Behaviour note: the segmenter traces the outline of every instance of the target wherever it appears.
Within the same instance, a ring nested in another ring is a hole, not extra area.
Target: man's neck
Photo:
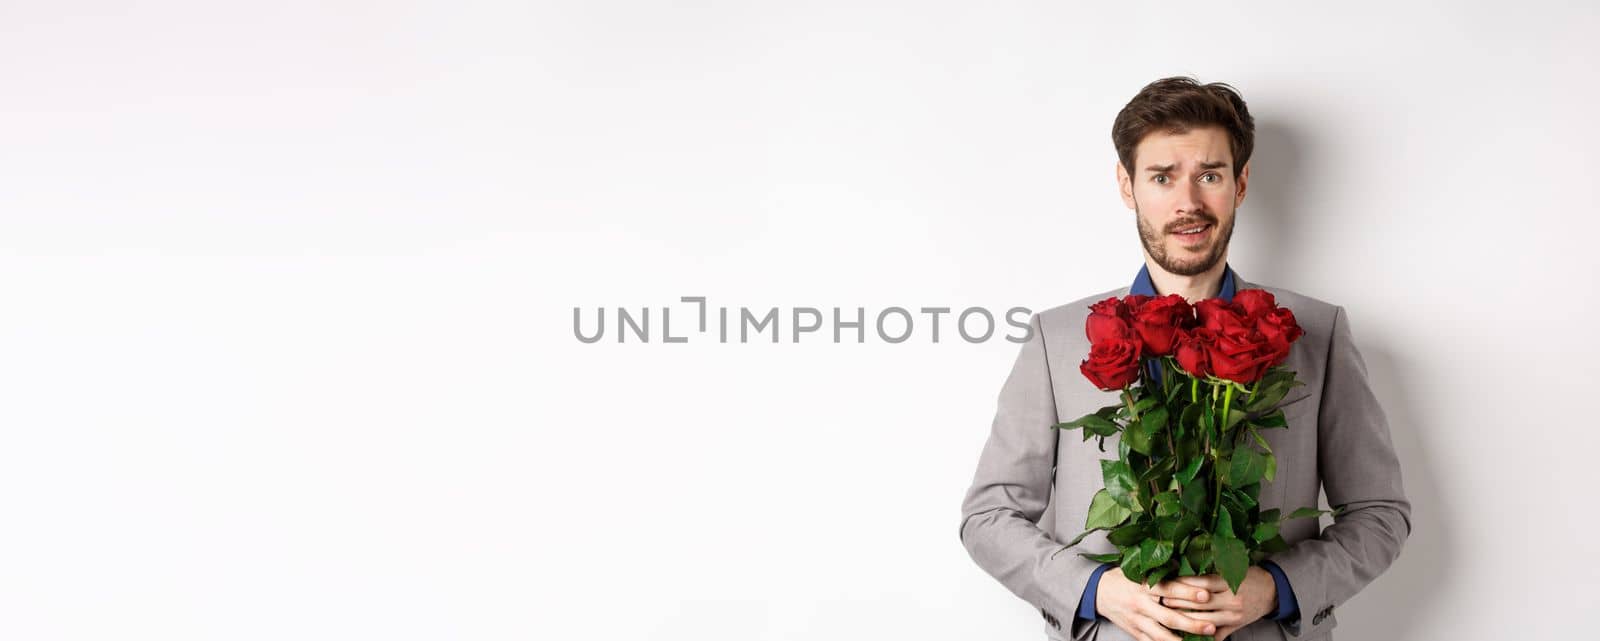
[[[1192,276],[1184,276],[1172,274],[1162,269],[1147,254],[1146,261],[1151,281],[1159,297],[1176,293],[1192,304],[1200,300],[1217,297],[1221,293],[1222,281],[1227,265],[1226,256],[1219,260],[1216,265],[1206,272]]]

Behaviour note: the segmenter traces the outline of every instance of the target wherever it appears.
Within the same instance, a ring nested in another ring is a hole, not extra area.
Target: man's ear
[[[1131,210],[1136,210],[1136,202],[1133,196],[1132,189],[1132,180],[1122,162],[1119,159],[1116,163],[1116,173],[1119,186],[1119,192],[1127,208]]]
[[[1246,194],[1251,162],[1247,161],[1243,167],[1237,181],[1237,189],[1235,207],[1237,209],[1241,205],[1245,198]]]

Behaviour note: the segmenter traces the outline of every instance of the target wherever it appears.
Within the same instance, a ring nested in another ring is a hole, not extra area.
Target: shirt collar
[[[1142,266],[1130,290],[1130,295],[1143,295],[1153,297],[1157,296],[1147,265]],[[1225,264],[1225,268],[1220,291],[1217,297],[1226,302],[1231,302],[1235,292],[1235,276],[1231,266]]]

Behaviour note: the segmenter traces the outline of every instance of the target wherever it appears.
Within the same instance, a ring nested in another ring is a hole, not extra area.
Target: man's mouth
[[[1196,236],[1208,230],[1211,226],[1209,223],[1206,223],[1176,230],[1174,233],[1181,236],[1192,237]]]

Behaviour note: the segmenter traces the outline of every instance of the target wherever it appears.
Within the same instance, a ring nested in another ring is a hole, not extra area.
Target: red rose
[[[1246,320],[1248,325],[1253,325],[1261,318],[1277,308],[1275,298],[1271,293],[1261,289],[1247,289],[1238,291],[1233,298],[1232,303],[1235,308],[1242,313]]]
[[[1086,335],[1092,345],[1098,345],[1108,341],[1130,338],[1134,336],[1131,324],[1131,317],[1123,301],[1113,297],[1091,305],[1091,312],[1086,321]]]
[[[1296,319],[1291,310],[1279,307],[1272,310],[1263,316],[1257,323],[1257,329],[1273,347],[1275,355],[1271,365],[1275,366],[1283,363],[1290,354],[1292,343],[1304,335],[1303,329],[1298,326]]]
[[[1133,327],[1144,342],[1146,355],[1161,356],[1173,354],[1177,331],[1183,318],[1192,315],[1192,308],[1181,296],[1174,294],[1151,299],[1132,310],[1133,320]]]
[[[1203,378],[1212,374],[1208,354],[1208,350],[1215,341],[1215,333],[1208,329],[1202,327],[1198,327],[1191,330],[1180,330],[1178,336],[1175,357],[1180,367],[1191,376],[1197,378]]]
[[[1137,338],[1121,338],[1093,344],[1088,358],[1080,364],[1080,371],[1098,388],[1105,391],[1118,390],[1138,380],[1140,373],[1140,352],[1142,341]]]
[[[1275,348],[1262,333],[1254,329],[1236,326],[1217,333],[1215,342],[1206,351],[1213,373],[1217,377],[1245,384],[1250,384],[1260,379],[1277,355]]]
[[[1148,302],[1156,298],[1148,295],[1132,294],[1123,299],[1124,307],[1130,316],[1136,315],[1141,308]]]
[[[1199,325],[1220,333],[1229,328],[1244,326],[1244,318],[1238,309],[1228,302],[1215,298],[1201,300],[1193,305]]]

